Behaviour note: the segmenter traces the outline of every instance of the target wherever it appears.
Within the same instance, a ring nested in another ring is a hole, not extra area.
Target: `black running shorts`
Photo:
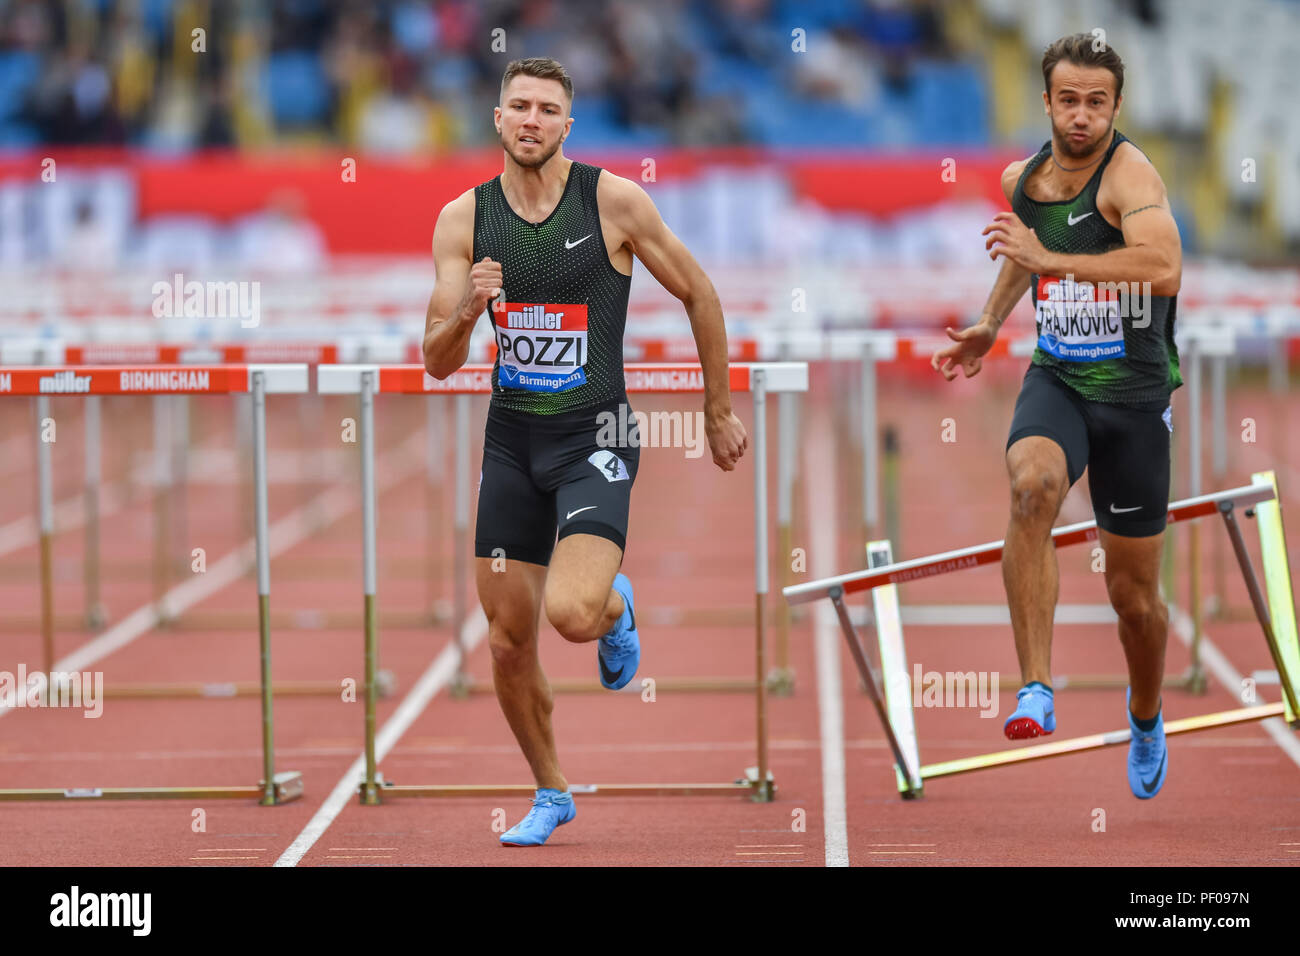
[[[1039,435],[1055,441],[1065,452],[1069,482],[1072,487],[1087,467],[1094,514],[1100,527],[1114,534],[1132,537],[1156,535],[1165,529],[1169,499],[1172,420],[1168,401],[1133,407],[1087,401],[1046,369],[1031,364],[1026,374],[1015,407],[1007,448],[1024,437]]]
[[[546,416],[490,407],[487,417],[475,539],[475,555],[484,558],[500,557],[546,566],[558,537],[581,533],[604,537],[625,551],[631,489],[639,462],[639,438],[632,412],[624,399],[617,403]]]

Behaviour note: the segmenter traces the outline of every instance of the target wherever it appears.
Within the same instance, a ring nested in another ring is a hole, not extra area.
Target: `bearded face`
[[[496,123],[502,147],[514,162],[522,168],[534,169],[544,166],[558,151],[572,123],[564,87],[558,81],[520,75],[513,78],[503,93],[501,104],[496,110]]]
[[[1053,70],[1051,78],[1051,95],[1044,94],[1045,107],[1052,126],[1054,147],[1064,157],[1079,159],[1090,157],[1107,141],[1112,132],[1120,101],[1114,96],[1115,79],[1108,69],[1097,67],[1087,67],[1062,60]]]

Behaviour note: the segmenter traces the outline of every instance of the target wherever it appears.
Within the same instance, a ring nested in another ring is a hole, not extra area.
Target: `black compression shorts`
[[[611,404],[547,416],[490,407],[487,417],[475,539],[475,556],[483,558],[501,557],[547,566],[557,539],[577,532],[606,538],[625,551],[631,489],[639,461],[639,438],[632,412],[625,399]]]
[[[1134,407],[1086,401],[1045,367],[1029,366],[1015,408],[1007,448],[1022,438],[1035,435],[1046,437],[1057,443],[1065,453],[1069,482],[1072,487],[1087,467],[1093,510],[1099,526],[1109,532],[1130,537],[1144,537],[1161,533],[1166,525],[1170,486],[1171,422],[1169,401]]]

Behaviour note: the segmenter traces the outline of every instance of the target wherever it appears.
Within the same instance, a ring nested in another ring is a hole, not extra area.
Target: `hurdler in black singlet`
[[[487,307],[499,349],[492,376],[492,407],[540,415],[552,415],[620,401],[624,395],[622,346],[631,279],[612,267],[601,232],[596,185],[602,169],[575,161],[571,164],[564,192],[555,210],[542,223],[528,223],[509,206],[498,177],[475,188],[473,262],[488,257],[501,264],[506,308]]]
[[[1126,306],[1093,283],[1073,283],[1065,277],[1033,274],[1031,291],[1035,304],[1038,343],[1031,362],[1049,370],[1086,400],[1137,407],[1164,407],[1172,390],[1182,384],[1174,335],[1176,296],[1150,296],[1148,314],[1137,317],[1131,295]],[[1011,203],[1014,211],[1048,251],[1071,255],[1104,253],[1125,246],[1123,234],[1103,218],[1096,201],[1102,178],[1119,144],[1129,140],[1116,130],[1111,146],[1083,190],[1072,199],[1052,202],[1036,201],[1025,194],[1024,184],[1033,171],[1052,156],[1050,140],[1027,163],[1017,183]],[[1132,293],[1132,283],[1124,285]]]
[[[541,224],[529,224],[508,205],[498,177],[475,188],[474,262],[487,256],[501,264],[506,304],[502,310],[488,304],[499,351],[492,375],[492,398],[487,417],[475,539],[475,556],[548,565],[557,537],[583,533],[606,538],[625,551],[631,492],[639,462],[639,438],[625,392],[622,343],[631,278],[618,272],[610,261],[601,229],[596,194],[601,169],[573,161],[559,205]],[[607,422],[634,422],[630,430],[610,429]],[[610,434],[619,435],[619,444],[609,444]]]

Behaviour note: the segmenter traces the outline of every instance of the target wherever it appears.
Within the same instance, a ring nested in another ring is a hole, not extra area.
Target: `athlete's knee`
[[[537,653],[535,629],[514,626],[500,619],[489,622],[488,640],[493,662],[498,668],[513,670],[527,666]]]
[[[1157,627],[1162,628],[1167,625],[1167,609],[1155,588],[1126,576],[1113,576],[1108,582],[1108,594],[1111,605],[1119,618],[1131,631],[1144,634]]]
[[[546,611],[548,619],[554,628],[567,640],[574,642],[586,642],[600,636],[598,631],[604,609],[603,605],[572,594],[547,594]]]
[[[1036,465],[1028,465],[1017,470],[1011,480],[1012,518],[1024,521],[1054,521],[1065,493],[1068,489],[1066,476],[1055,469]]]

